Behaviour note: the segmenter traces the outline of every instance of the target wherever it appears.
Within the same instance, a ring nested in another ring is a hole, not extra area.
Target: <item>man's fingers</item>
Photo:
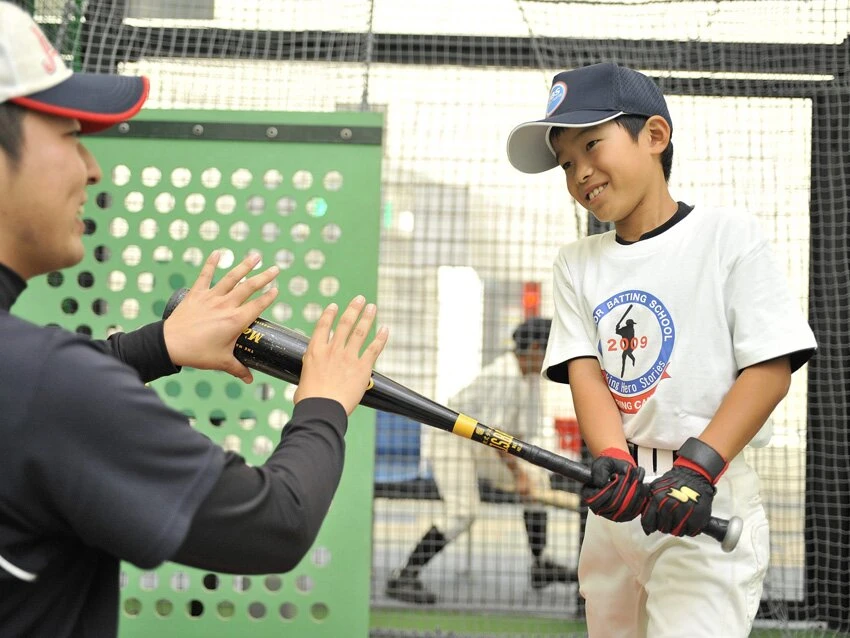
[[[380,326],[374,339],[369,345],[363,353],[362,358],[368,362],[370,367],[374,367],[374,365],[387,343],[389,334],[389,329],[385,326]]]
[[[331,303],[326,307],[316,323],[313,332],[310,342],[312,344],[320,344],[324,345],[328,343],[333,322],[338,312],[338,307],[336,303]]]
[[[358,354],[365,341],[374,321],[377,310],[375,304],[367,304],[364,309],[349,338],[347,344],[351,346]]]
[[[214,275],[216,266],[218,265],[220,258],[220,252],[216,250],[211,253],[205,262],[195,283],[192,288],[196,290],[208,290]]]
[[[336,343],[340,344],[344,347],[361,312],[365,303],[365,297],[358,295],[350,303],[340,318],[332,339]]]
[[[261,254],[257,252],[253,252],[248,255],[235,267],[228,272],[212,289],[221,294],[226,294],[232,291],[243,278],[258,264],[261,259]]]
[[[276,287],[272,287],[260,296],[248,302],[241,305],[239,309],[240,322],[247,326],[263,313],[273,302],[277,296],[279,291]]]

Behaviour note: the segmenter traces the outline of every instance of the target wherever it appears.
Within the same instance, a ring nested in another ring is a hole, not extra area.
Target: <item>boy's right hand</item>
[[[360,355],[360,351],[373,324],[376,313],[375,304],[367,304],[362,296],[357,296],[348,306],[340,318],[337,329],[332,332],[332,325],[338,310],[337,304],[331,304],[326,308],[317,322],[303,359],[303,365],[299,383],[294,398],[295,403],[307,398],[320,397],[336,400],[342,405],[348,415],[352,413],[369,386],[373,367],[388,340],[388,329],[382,326],[378,330],[375,338]]]
[[[649,496],[648,487],[642,483],[645,472],[643,468],[638,468],[632,456],[622,449],[612,447],[602,451],[591,466],[591,482],[584,485],[581,491],[582,498],[595,514],[616,522],[630,521],[641,514]]]

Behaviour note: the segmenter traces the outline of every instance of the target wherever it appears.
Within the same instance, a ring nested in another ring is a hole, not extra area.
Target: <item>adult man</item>
[[[419,577],[421,569],[449,543],[471,527],[480,509],[478,478],[486,479],[499,490],[516,493],[525,499],[532,499],[534,493],[548,489],[549,474],[536,466],[525,464],[511,456],[468,441],[453,435],[435,430],[429,433],[428,455],[443,503],[443,516],[426,532],[408,558],[405,565],[391,577],[386,586],[386,595],[399,600],[420,604],[434,604],[437,596],[425,587]],[[541,422],[540,399],[540,373],[551,324],[551,319],[537,317],[526,320],[513,332],[514,350],[504,353],[483,369],[474,381],[449,401],[450,407],[493,427],[501,427],[523,440],[529,441],[539,434]],[[531,585],[537,590],[556,582],[574,582],[575,572],[542,557],[547,541],[547,512],[542,506],[528,502],[524,508],[523,517],[532,556]]]
[[[258,263],[250,256],[212,286],[218,255],[211,255],[189,293],[168,320],[99,342],[57,329],[36,326],[10,314],[10,308],[30,278],[79,263],[84,254],[81,212],[88,186],[101,180],[100,168],[78,137],[128,119],[140,109],[149,90],[146,79],[71,73],[30,16],[9,3],[0,1],[0,439],[4,443],[0,471],[0,636],[107,637],[117,633],[119,560],[150,569],[167,560],[211,570],[244,573],[282,572],[296,566],[314,541],[342,474],[347,418],[365,392],[375,360],[388,340],[383,327],[360,355],[377,310],[360,295],[352,301],[330,336],[337,305],[330,305],[319,319],[306,354],[292,419],[267,463],[254,468],[189,427],[186,418],[164,405],[144,383],[187,367],[223,370],[249,383],[252,373],[232,356],[236,338],[277,296],[274,287],[249,302],[250,297],[275,279],[275,266],[240,283]]]

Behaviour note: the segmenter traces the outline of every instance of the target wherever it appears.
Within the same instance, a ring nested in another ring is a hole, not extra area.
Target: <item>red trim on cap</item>
[[[79,120],[81,125],[81,133],[87,134],[101,131],[131,118],[140,111],[149,94],[150,85],[147,77],[142,77],[143,85],[142,93],[136,103],[124,112],[118,113],[94,113],[60,106],[43,102],[26,97],[11,98],[9,101],[29,109],[50,115]]]

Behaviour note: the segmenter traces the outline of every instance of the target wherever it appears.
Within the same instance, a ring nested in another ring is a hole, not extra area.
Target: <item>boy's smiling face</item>
[[[669,128],[664,136],[665,123],[662,117],[652,116],[635,141],[625,128],[613,121],[586,128],[563,128],[552,142],[558,163],[564,171],[569,192],[574,199],[602,222],[619,223],[645,208],[658,206],[655,195],[661,185],[666,187],[659,157],[669,141]]]

